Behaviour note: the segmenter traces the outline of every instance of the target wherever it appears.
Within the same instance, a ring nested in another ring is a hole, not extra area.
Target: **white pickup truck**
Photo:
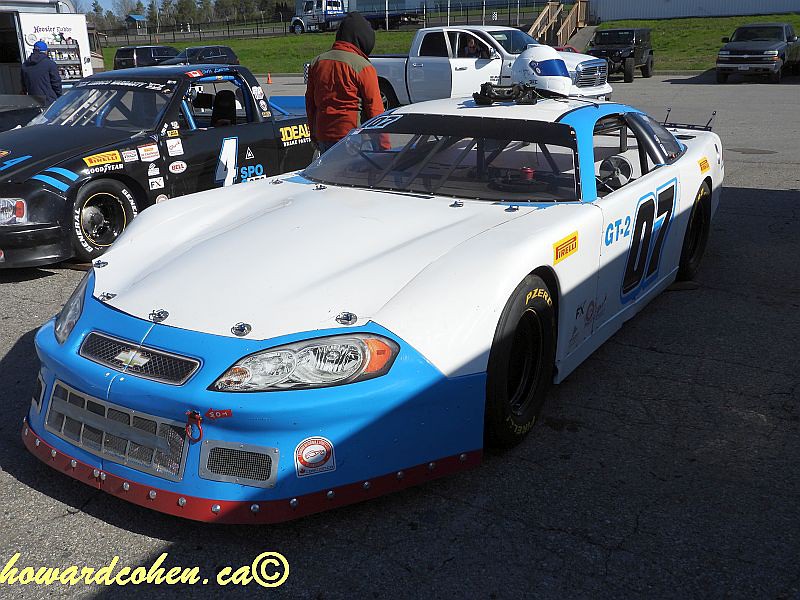
[[[514,59],[530,45],[538,43],[535,39],[518,29],[496,26],[453,26],[420,29],[413,40],[409,55],[391,55],[371,56],[370,60],[376,68],[386,108],[434,99],[469,96],[480,89],[482,83],[489,82],[499,85],[511,85],[511,73]],[[613,88],[607,83],[607,61],[587,55],[570,52],[560,52],[573,80],[571,95],[609,100]],[[476,43],[471,46],[470,37]]]

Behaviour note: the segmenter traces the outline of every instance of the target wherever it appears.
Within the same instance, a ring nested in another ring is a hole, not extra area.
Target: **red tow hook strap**
[[[185,428],[186,434],[190,441],[194,442],[198,442],[203,438],[202,419],[202,414],[195,410],[186,411],[187,421]],[[198,434],[195,438],[192,434],[192,428],[193,426],[197,428]]]

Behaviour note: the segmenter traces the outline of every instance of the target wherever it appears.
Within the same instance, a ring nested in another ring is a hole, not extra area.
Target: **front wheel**
[[[719,84],[723,84],[727,82],[728,78],[728,74],[717,70],[716,73],[716,82]]]
[[[769,78],[770,83],[776,84],[780,84],[782,79],[782,68],[778,68],[777,70],[772,73],[770,73]]]
[[[292,26],[292,30],[294,34],[298,35],[303,34],[305,30],[304,26],[300,23],[296,23]]]
[[[397,107],[399,103],[392,87],[387,81],[381,79],[379,82],[379,87],[384,111]]]
[[[700,263],[706,248],[710,232],[711,210],[711,190],[709,184],[704,181],[697,193],[690,215],[681,254],[677,279],[682,281],[693,280],[698,271]]]
[[[627,58],[624,62],[624,82],[628,83],[633,82],[634,78],[634,74],[635,62],[633,58]]]
[[[529,274],[516,288],[504,308],[497,326],[490,352],[487,371],[485,422],[485,436],[487,445],[498,447],[511,447],[522,441],[534,424],[543,406],[552,378],[555,357],[556,337],[556,324],[551,291],[540,277]]]
[[[81,188],[73,205],[72,224],[70,235],[76,258],[88,263],[104,253],[125,229],[138,212],[137,204],[130,189],[120,182],[112,179],[91,181]]]

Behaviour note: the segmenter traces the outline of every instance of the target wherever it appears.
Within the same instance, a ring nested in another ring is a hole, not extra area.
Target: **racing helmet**
[[[512,83],[520,85],[528,84],[538,90],[561,96],[569,96],[572,83],[570,75],[565,63],[556,50],[546,45],[535,45],[531,44],[515,60],[512,67]]]

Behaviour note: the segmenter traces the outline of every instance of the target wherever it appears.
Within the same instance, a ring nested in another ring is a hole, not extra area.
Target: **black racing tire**
[[[698,191],[690,214],[681,254],[677,279],[681,281],[693,280],[699,269],[701,261],[706,249],[710,232],[711,214],[711,190],[707,181],[704,181]]]
[[[304,34],[305,30],[304,26],[300,23],[296,23],[292,25],[292,33],[296,35]]]
[[[780,84],[782,79],[782,68],[780,68],[774,72],[769,74],[769,82],[775,84]]]
[[[653,74],[653,68],[654,60],[652,55],[649,55],[645,63],[641,68],[641,73],[644,78],[651,78]]]
[[[384,79],[380,79],[379,84],[380,92],[384,110],[385,111],[399,106],[399,102],[393,89],[390,83]]]
[[[729,74],[716,70],[716,83],[721,84],[725,84],[728,80]]]
[[[119,181],[111,179],[100,179],[86,184],[78,192],[72,211],[72,225],[70,229],[70,237],[76,258],[85,262],[90,262],[104,253],[119,236],[138,213],[138,208],[134,195],[130,189]]]
[[[624,62],[624,82],[627,83],[633,82],[634,78],[634,74],[635,62],[633,58],[627,58]]]
[[[487,370],[485,421],[485,441],[488,446],[509,448],[521,442],[533,426],[540,413],[552,380],[556,343],[556,325],[552,293],[542,279],[535,275],[528,275],[517,287],[510,297],[500,317],[491,347]]]

